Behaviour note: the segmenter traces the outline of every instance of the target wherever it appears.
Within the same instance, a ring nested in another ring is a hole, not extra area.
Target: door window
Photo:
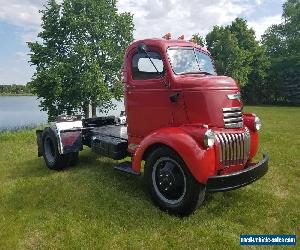
[[[133,56],[132,63],[132,76],[134,80],[143,80],[159,78],[160,74],[164,72],[164,69],[163,62],[159,53],[155,52],[148,52],[149,57],[151,58],[152,62],[150,60],[145,53],[138,53]]]

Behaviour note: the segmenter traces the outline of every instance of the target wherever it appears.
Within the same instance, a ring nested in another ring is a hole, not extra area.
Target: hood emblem
[[[238,99],[236,100],[241,101],[241,96],[240,92],[238,92],[234,94],[228,94],[227,96],[229,100],[231,100]]]

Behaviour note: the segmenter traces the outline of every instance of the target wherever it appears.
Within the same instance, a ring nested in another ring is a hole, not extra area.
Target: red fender
[[[188,134],[184,130],[180,128],[176,127],[177,128],[165,128],[159,129],[155,131],[143,139],[139,146],[137,148],[133,156],[132,160],[133,164],[133,168],[136,172],[140,172],[142,158],[144,153],[148,147],[157,143],[166,145],[176,151],[183,160],[192,174],[199,183],[206,184],[207,180],[209,176],[215,175],[215,154],[214,147],[209,148],[205,149],[201,146]]]
[[[259,145],[259,135],[257,131],[254,132],[250,130],[250,149],[249,158],[252,159],[257,153]]]

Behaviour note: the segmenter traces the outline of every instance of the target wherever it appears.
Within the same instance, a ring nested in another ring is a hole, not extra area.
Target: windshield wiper
[[[189,74],[199,74],[212,75],[211,73],[204,71],[194,71],[192,72],[188,72],[180,73],[180,75]]]

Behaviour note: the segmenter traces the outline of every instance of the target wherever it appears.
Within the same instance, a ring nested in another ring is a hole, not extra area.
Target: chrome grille
[[[237,107],[233,107],[231,108],[223,108],[223,117],[225,128],[239,128],[243,127],[242,109],[243,108]]]
[[[218,133],[216,134],[216,138],[219,144],[219,157],[220,163],[224,165],[225,166],[233,165],[242,164],[246,163],[247,160],[249,155],[250,147],[250,134],[248,129],[246,127],[245,132],[241,133]]]

